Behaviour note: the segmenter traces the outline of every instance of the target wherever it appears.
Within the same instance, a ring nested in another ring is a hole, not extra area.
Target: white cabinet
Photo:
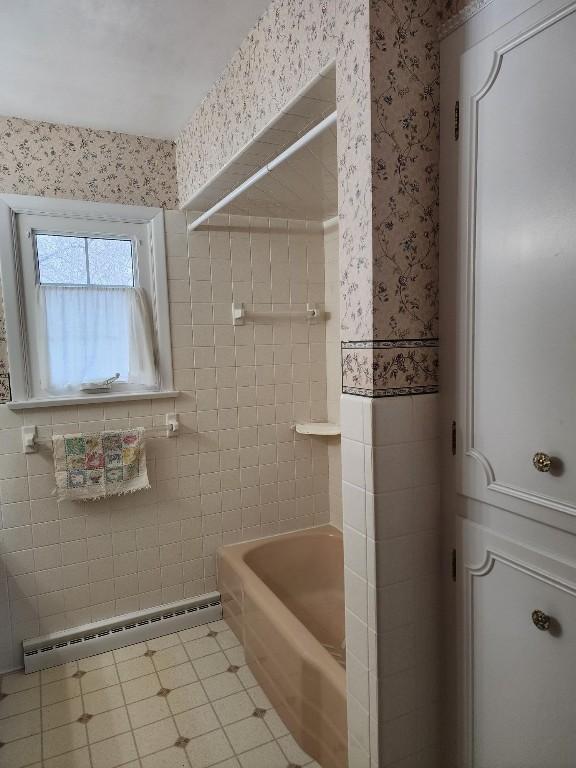
[[[441,44],[441,363],[444,436],[443,505],[446,515],[447,539],[457,552],[457,582],[447,585],[447,660],[460,659],[452,687],[452,716],[447,711],[446,768],[576,768],[576,138],[576,1],[560,0],[494,0]],[[551,627],[540,631],[532,621],[532,612],[552,617]],[[533,458],[539,451],[550,456],[550,464],[534,465]]]
[[[573,768],[576,762],[576,568],[496,535],[485,528],[463,520],[460,578],[465,608],[462,620],[462,678],[465,707],[462,728],[466,736],[466,764],[475,768]],[[551,625],[546,629],[546,617]]]

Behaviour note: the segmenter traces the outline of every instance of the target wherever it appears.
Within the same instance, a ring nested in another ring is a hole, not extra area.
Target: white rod
[[[192,231],[235,199],[245,191],[252,186],[300,149],[306,145],[327,128],[335,124],[337,120],[337,112],[334,111],[282,152],[265,166],[250,177],[229,193],[206,212],[201,215],[188,225],[188,231]]]

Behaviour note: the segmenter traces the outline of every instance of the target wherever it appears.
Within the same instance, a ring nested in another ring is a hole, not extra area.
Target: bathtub
[[[301,747],[325,768],[344,768],[347,764],[347,741],[344,622],[343,554],[341,533],[330,525],[249,542],[221,547],[218,552],[218,584],[222,597],[224,616],[244,647],[249,667]]]

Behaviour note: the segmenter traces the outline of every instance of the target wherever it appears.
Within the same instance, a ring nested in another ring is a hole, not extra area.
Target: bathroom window
[[[157,209],[51,200],[14,196],[3,196],[1,235],[13,234],[11,247],[2,248],[1,259],[8,349],[15,408],[49,404],[173,395],[164,248],[163,212]]]

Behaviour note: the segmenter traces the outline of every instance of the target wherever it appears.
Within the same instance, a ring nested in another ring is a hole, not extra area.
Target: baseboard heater
[[[201,596],[123,615],[23,641],[24,665],[25,673],[33,672],[147,640],[222,619],[222,609],[220,593],[212,592]]]

